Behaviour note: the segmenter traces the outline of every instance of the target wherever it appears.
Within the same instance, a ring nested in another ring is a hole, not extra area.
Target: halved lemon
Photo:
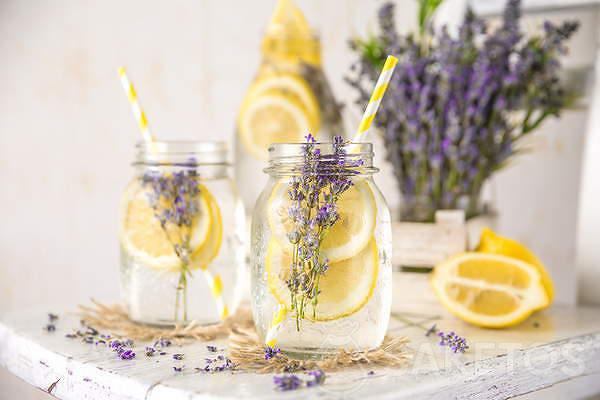
[[[532,265],[516,259],[500,255],[473,252],[459,254],[437,265],[432,273],[431,282],[434,290],[440,301],[450,312],[467,322],[482,327],[499,328],[513,326],[523,321],[535,311],[548,305],[549,300],[541,281],[541,276],[537,269]]]
[[[327,271],[320,277],[318,301],[315,320],[320,321],[334,320],[348,316],[360,310],[370,299],[375,289],[378,273],[378,254],[375,239],[371,239],[368,245],[354,257],[335,263],[330,263]],[[276,240],[269,241],[265,262],[268,286],[271,292],[280,304],[284,304],[290,309],[290,292],[285,282],[290,273],[291,256]],[[310,304],[306,314],[307,318],[312,319],[312,310]]]
[[[268,146],[272,143],[281,142],[299,142],[309,132],[311,127],[310,120],[302,104],[298,101],[280,94],[267,94],[253,98],[239,115],[239,135],[246,149],[254,156],[259,159],[266,159]]]
[[[489,228],[484,228],[482,232],[479,244],[476,251],[487,253],[493,253],[515,258],[533,265],[537,269],[541,276],[541,280],[551,304],[554,298],[554,286],[550,275],[538,257],[526,247],[520,243],[514,240],[497,234]]]
[[[339,218],[330,230],[325,235],[321,247],[323,255],[331,262],[335,262],[350,258],[361,251],[371,240],[375,227],[377,212],[376,202],[371,188],[367,182],[360,180],[343,193],[336,204]],[[274,237],[288,250],[292,247],[287,235],[293,230],[293,221],[289,219],[288,210],[292,202],[288,195],[288,183],[279,183],[274,188],[268,202],[268,221]]]
[[[193,252],[190,268],[204,268],[217,254],[221,244],[222,228],[220,213],[215,199],[204,185],[200,185],[200,194],[198,198],[198,215],[193,222],[191,228],[184,227],[180,228],[168,223],[165,231],[162,227],[147,199],[147,193],[138,182],[133,182],[126,190],[123,200],[122,211],[121,231],[120,235],[122,244],[127,250],[130,256],[138,260],[143,264],[158,269],[174,270],[180,267],[180,261],[174,250],[174,244],[178,244],[182,237],[190,234],[190,247]]]

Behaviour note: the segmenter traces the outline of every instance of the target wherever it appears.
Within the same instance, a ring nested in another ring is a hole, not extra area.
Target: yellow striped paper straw
[[[124,67],[120,67],[118,71],[122,87],[126,94],[136,120],[143,136],[143,140],[147,143],[153,143],[155,139],[150,130],[148,124],[148,120],[145,113],[141,107],[136,91],[133,85],[127,75]]]
[[[149,128],[148,120],[145,113],[141,107],[135,88],[127,75],[124,67],[119,67],[118,72],[122,86],[126,94],[134,115],[142,134],[144,142],[150,145],[150,151],[156,152],[154,145],[156,140]],[[211,293],[216,303],[220,318],[223,320],[230,314],[224,301],[223,294],[223,285],[220,275],[213,276],[207,267],[203,267],[204,276],[211,291]]]
[[[288,311],[286,306],[282,304],[279,304],[276,311],[273,316],[270,326],[265,339],[265,344],[270,347],[274,347],[276,344],[276,338],[281,326],[285,319],[287,315]]]
[[[355,142],[363,142],[371,126],[390,81],[394,70],[397,64],[398,60],[395,56],[388,55],[384,65],[368,103],[357,131],[352,141]]]
[[[216,302],[219,315],[220,319],[222,320],[226,319],[229,315],[229,311],[224,301],[223,294],[223,284],[221,278],[219,274],[213,276],[206,266],[203,271],[205,278],[211,290],[212,295]]]

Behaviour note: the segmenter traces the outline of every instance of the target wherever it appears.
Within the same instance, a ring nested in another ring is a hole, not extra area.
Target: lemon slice
[[[368,182],[360,180],[343,193],[336,204],[339,215],[338,219],[331,229],[326,233],[321,246],[322,254],[331,262],[335,262],[350,258],[361,251],[371,240],[375,226],[377,211],[375,199]],[[268,221],[274,237],[290,252],[291,246],[287,234],[293,230],[293,223],[288,216],[288,212],[291,202],[287,193],[288,183],[278,183],[274,188],[269,200],[268,211]]]
[[[174,251],[173,246],[181,237],[190,234],[190,247],[193,251],[193,255],[191,268],[197,268],[205,265],[206,259],[211,261],[220,246],[222,226],[215,199],[205,186],[200,185],[200,194],[198,198],[198,215],[192,224],[191,228],[179,228],[168,223],[166,231],[163,229],[147,199],[147,190],[143,189],[138,182],[132,182],[125,192],[122,208],[121,235],[121,242],[130,256],[138,260],[141,264],[158,269],[174,270],[180,267],[180,261]],[[196,258],[200,258],[200,262],[194,262]],[[203,258],[197,255],[202,254]],[[185,232],[181,230],[191,230]]]
[[[498,235],[489,228],[485,228],[482,232],[479,244],[476,250],[480,252],[499,254],[515,258],[533,265],[537,269],[541,276],[542,285],[544,286],[550,303],[554,300],[554,286],[550,275],[540,260],[526,247],[520,243],[512,239]]]
[[[217,256],[222,245],[223,227],[220,209],[216,200],[212,194],[205,187],[201,185],[200,192],[206,199],[210,211],[211,229],[208,236],[205,241],[194,250],[192,255],[191,269],[197,268],[206,269],[209,265]]]
[[[378,254],[375,239],[371,239],[368,245],[354,257],[335,263],[330,263],[327,271],[320,277],[319,286],[318,304],[316,310],[316,321],[328,321],[346,317],[360,310],[370,299],[376,285],[378,273]],[[290,309],[290,293],[285,281],[289,277],[291,261],[291,255],[275,240],[269,241],[265,262],[265,267],[269,289],[279,304],[285,304]],[[305,317],[312,319],[312,309],[310,305]]]
[[[320,124],[320,114],[318,101],[311,88],[303,78],[294,74],[288,73],[275,73],[258,79],[252,86],[249,91],[244,105],[242,111],[256,98],[266,93],[273,93],[298,100],[303,106],[311,123],[311,132],[317,132]]]
[[[310,130],[310,121],[305,110],[300,102],[286,96],[274,94],[266,94],[252,99],[247,106],[244,106],[239,118],[239,131],[240,137],[247,150],[258,159],[266,159],[268,146],[272,143],[281,142],[299,142]]]
[[[541,282],[541,276],[537,269],[532,265],[516,259],[500,255],[473,252],[460,254],[441,263],[436,266],[431,278],[433,288],[440,301],[450,312],[467,322],[482,327],[499,328],[513,326],[523,321],[536,310],[546,306],[549,302],[547,294]]]

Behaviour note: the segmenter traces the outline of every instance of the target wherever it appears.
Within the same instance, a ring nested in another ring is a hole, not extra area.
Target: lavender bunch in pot
[[[509,0],[504,11],[502,22],[496,30],[490,32],[485,22],[468,9],[456,35],[451,35],[445,27],[436,33],[428,21],[441,0],[420,0],[419,34],[400,35],[395,28],[393,3],[381,6],[378,17],[380,33],[367,39],[351,40],[351,47],[359,57],[346,81],[358,92],[357,104],[365,105],[386,53],[395,55],[399,62],[375,122],[384,140],[387,160],[391,163],[402,198],[401,219],[407,221],[432,222],[437,209],[464,209],[468,219],[483,213],[480,198],[483,185],[494,173],[502,169],[521,151],[517,145],[526,136],[535,130],[550,116],[557,116],[573,97],[562,86],[558,77],[560,66],[559,57],[566,52],[565,43],[579,27],[577,22],[565,22],[559,26],[546,21],[541,34],[525,37],[519,26],[521,12],[519,0]]]

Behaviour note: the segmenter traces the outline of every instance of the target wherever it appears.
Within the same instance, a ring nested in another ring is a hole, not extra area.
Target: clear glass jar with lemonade
[[[252,221],[251,250],[251,299],[254,319],[259,335],[267,345],[279,347],[288,354],[302,357],[323,355],[343,349],[360,350],[376,348],[382,343],[389,322],[391,302],[391,230],[389,210],[382,195],[371,177],[377,170],[372,164],[372,146],[368,143],[350,144],[336,137],[333,142],[316,142],[309,136],[309,143],[276,144],[270,147],[269,179],[257,202]]]
[[[227,148],[223,142],[171,142],[138,143],[136,160],[133,164],[135,174],[122,196],[120,224],[121,272],[121,290],[130,318],[138,322],[161,325],[170,325],[192,321],[207,324],[219,322],[235,311],[241,296],[240,286],[244,275],[244,239],[245,231],[244,210],[228,173]]]

